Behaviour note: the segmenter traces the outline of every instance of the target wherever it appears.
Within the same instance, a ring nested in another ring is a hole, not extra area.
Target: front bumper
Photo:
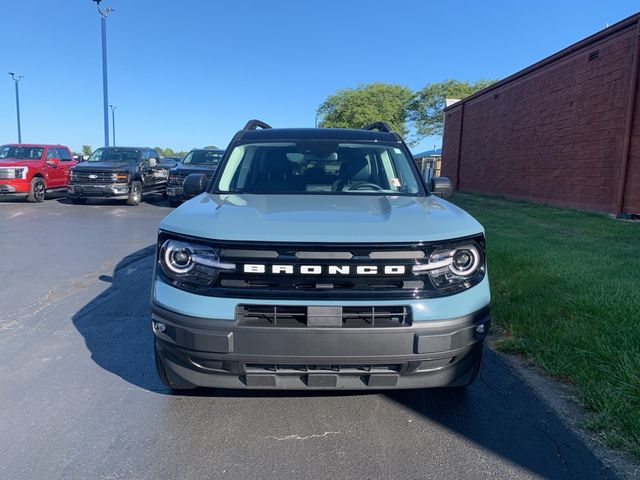
[[[0,182],[0,194],[16,194],[29,193],[30,187],[30,179],[2,179]]]
[[[108,198],[117,197],[124,197],[128,196],[130,188],[127,184],[70,184],[67,191],[69,196],[76,197],[104,197]]]
[[[18,193],[18,191],[16,187],[12,185],[8,184],[0,183],[0,194],[9,194]]]
[[[238,326],[235,322],[190,316],[174,312],[153,302],[152,307],[152,321],[158,355],[162,358],[167,375],[178,385],[230,388],[291,389],[393,389],[466,385],[477,371],[484,339],[489,329],[490,319],[488,307],[462,317],[430,322],[415,322],[411,326],[387,328],[329,328],[315,327],[295,328]]]
[[[168,196],[176,200],[180,200],[185,201],[190,199],[194,196],[185,194],[183,189],[182,187],[168,186],[166,191]]]

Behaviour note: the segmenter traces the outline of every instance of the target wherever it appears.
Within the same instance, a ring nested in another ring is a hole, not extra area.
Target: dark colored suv
[[[194,197],[185,193],[182,187],[183,182],[188,175],[194,173],[205,173],[207,182],[211,180],[224,153],[224,150],[201,149],[194,149],[187,154],[183,161],[170,171],[167,190],[170,205],[174,207],[178,206],[184,201]]]
[[[75,204],[84,204],[90,197],[115,198],[121,198],[126,199],[128,205],[138,205],[142,199],[142,195],[148,193],[159,193],[166,196],[168,169],[161,165],[158,153],[151,148],[135,147],[105,147],[97,149],[85,162],[80,163],[72,169],[70,183],[68,189],[69,196]]]

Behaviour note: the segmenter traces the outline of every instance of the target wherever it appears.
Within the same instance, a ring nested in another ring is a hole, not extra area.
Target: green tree
[[[217,146],[211,145],[209,146],[202,147],[205,149],[210,149],[214,150],[219,149]]]
[[[442,136],[444,124],[444,111],[446,98],[457,99],[462,99],[498,81],[483,79],[479,80],[474,83],[450,79],[442,82],[432,83],[427,85],[416,93],[409,106],[409,118],[413,121],[417,137],[422,138],[426,136]]]
[[[161,147],[157,146],[153,149],[159,154],[157,155],[163,156],[164,152],[164,149]]]
[[[404,136],[410,131],[407,124],[408,118],[408,107],[413,97],[413,91],[403,86],[395,84],[373,83],[354,88],[340,89],[326,99],[318,108],[317,113],[322,118],[319,127],[354,128],[360,128],[366,124],[377,121],[386,121],[396,131]]]
[[[165,148],[161,154],[163,156],[167,156],[171,157],[174,156],[174,151],[170,148]]]
[[[91,145],[85,144],[86,145],[82,145],[82,153],[84,156],[88,156],[91,155],[92,151],[92,149]]]

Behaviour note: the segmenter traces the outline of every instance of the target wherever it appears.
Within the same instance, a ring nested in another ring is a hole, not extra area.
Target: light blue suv
[[[479,373],[484,338],[490,327],[489,294],[483,227],[464,211],[440,198],[451,194],[451,185],[446,178],[435,178],[429,187],[425,185],[403,140],[382,121],[361,129],[274,129],[254,119],[234,136],[213,179],[208,183],[204,174],[193,173],[184,180],[184,192],[198,195],[169,214],[160,225],[152,293],[152,323],[157,371],[164,384],[173,390],[200,387],[279,389],[395,389],[470,385]]]

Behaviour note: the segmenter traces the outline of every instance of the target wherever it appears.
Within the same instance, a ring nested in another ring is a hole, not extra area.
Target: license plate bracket
[[[312,327],[342,327],[342,306],[307,306],[307,326]]]

